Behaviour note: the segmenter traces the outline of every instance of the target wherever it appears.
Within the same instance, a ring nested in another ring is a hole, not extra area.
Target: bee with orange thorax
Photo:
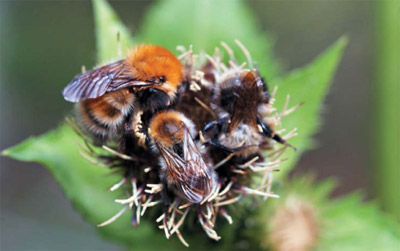
[[[219,119],[209,122],[202,130],[202,135],[207,139],[209,144],[231,153],[236,152],[236,155],[245,157],[259,153],[259,149],[268,144],[268,138],[283,144],[290,146],[286,141],[277,134],[267,125],[263,121],[258,113],[260,106],[267,104],[269,101],[269,95],[264,82],[257,70],[244,70],[228,76],[219,83],[218,92],[215,96],[213,102],[213,108],[219,112]]]
[[[117,138],[125,130],[125,126],[131,127],[130,122],[131,115],[140,112],[146,113],[149,119],[155,111],[164,109],[172,104],[179,86],[182,80],[182,66],[179,60],[168,50],[159,46],[145,44],[136,47],[128,53],[126,59],[122,60],[103,66],[99,67],[76,76],[65,88],[62,92],[65,100],[76,103],[76,116],[78,123],[88,134],[92,136],[94,143],[98,145]]]
[[[149,136],[154,150],[160,154],[160,161],[162,169],[161,178],[169,188],[176,192],[179,197],[196,204],[208,197],[216,184],[216,177],[214,172],[207,163],[206,153],[201,151],[192,138],[195,132],[195,127],[192,121],[179,112],[173,111],[163,111],[156,114],[152,119],[149,128]]]

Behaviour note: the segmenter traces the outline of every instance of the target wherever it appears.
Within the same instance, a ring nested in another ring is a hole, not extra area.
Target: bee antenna
[[[289,147],[296,151],[297,151],[297,148],[290,144],[284,139],[278,135],[276,134],[271,138],[278,142],[284,145],[285,146]],[[289,134],[291,134],[290,132]]]
[[[297,148],[294,146],[286,142],[282,144],[284,144],[284,145],[289,147],[293,149],[295,151],[297,151]]]

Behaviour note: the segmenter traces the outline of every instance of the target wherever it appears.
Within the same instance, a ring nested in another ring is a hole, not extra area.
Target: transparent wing
[[[167,166],[168,177],[173,180],[173,182],[186,198],[189,201],[193,203],[200,203],[211,192],[213,183],[212,174],[210,170],[205,163],[202,157],[188,131],[186,131],[184,135],[183,150],[183,158],[172,150],[159,145],[158,146]]]

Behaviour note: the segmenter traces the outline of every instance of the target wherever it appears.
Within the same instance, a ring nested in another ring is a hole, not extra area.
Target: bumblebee
[[[219,119],[209,122],[202,130],[202,135],[207,139],[209,144],[231,153],[237,152],[237,155],[245,157],[255,154],[264,147],[267,147],[268,143],[267,138],[272,139],[282,144],[289,145],[286,141],[274,132],[262,119],[258,113],[260,106],[267,104],[269,101],[269,95],[265,83],[256,70],[241,70],[243,71],[228,75],[218,83],[218,91],[213,99],[213,109],[217,111]]]
[[[66,100],[72,102],[77,103],[75,112],[78,123],[92,138],[96,146],[117,138],[125,128],[126,122],[129,122],[131,115],[140,112],[145,114],[150,118],[154,112],[161,110],[169,106],[173,103],[175,96],[182,80],[182,65],[175,55],[166,49],[159,46],[145,44],[136,47],[128,53],[126,59],[122,60],[103,66],[99,67],[76,76],[65,88],[62,93]]]
[[[170,189],[175,191],[179,196],[194,204],[200,203],[204,199],[208,197],[216,184],[216,177],[214,172],[204,158],[206,154],[200,150],[198,145],[194,142],[193,137],[195,131],[193,122],[181,113],[174,111],[163,111],[156,114],[152,119],[149,128],[149,135],[153,149],[161,155],[160,160],[162,175],[161,179],[165,181]]]

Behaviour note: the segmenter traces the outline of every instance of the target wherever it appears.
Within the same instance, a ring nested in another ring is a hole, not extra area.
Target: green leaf
[[[134,41],[127,27],[122,23],[117,15],[113,10],[106,0],[92,0],[93,6],[96,29],[97,62],[100,64],[114,60],[121,56],[125,55],[126,50],[132,47]],[[118,55],[118,42],[117,37],[119,33],[120,39],[120,43],[122,55]]]
[[[396,221],[380,212],[374,203],[362,203],[361,196],[357,193],[352,194],[325,204],[325,210],[322,210],[322,216],[324,224],[318,245],[318,250],[352,250],[356,251],[369,250],[388,250],[386,251],[397,250],[400,246],[400,227]]]
[[[288,158],[288,160],[283,162],[280,168],[281,170],[277,176],[283,177],[294,167],[302,153],[309,149],[313,146],[312,136],[317,132],[321,124],[320,118],[320,114],[324,99],[328,92],[330,84],[333,78],[347,42],[346,37],[341,37],[334,45],[329,48],[312,62],[308,65],[300,69],[292,71],[285,76],[281,78],[273,80],[270,85],[271,87],[278,86],[276,97],[275,107],[279,110],[283,109],[286,100],[286,96],[290,94],[290,103],[288,108],[304,102],[302,106],[294,112],[282,118],[282,122],[283,128],[286,128],[288,132],[297,127],[298,136],[292,138],[288,141],[297,148],[297,152],[291,149],[286,150],[282,158]]]
[[[183,45],[187,47],[192,44],[195,52],[204,51],[208,53],[213,53],[216,46],[220,46],[221,41],[228,43],[235,53],[236,58],[245,60],[243,54],[234,43],[234,39],[239,39],[249,50],[254,59],[258,62],[263,74],[267,79],[271,79],[276,76],[280,72],[280,68],[274,59],[272,48],[273,44],[269,36],[264,33],[260,28],[244,1],[225,1],[205,0],[201,1],[185,0],[167,0],[160,1],[147,13],[138,36],[141,41],[162,45],[174,52],[177,45]]]

